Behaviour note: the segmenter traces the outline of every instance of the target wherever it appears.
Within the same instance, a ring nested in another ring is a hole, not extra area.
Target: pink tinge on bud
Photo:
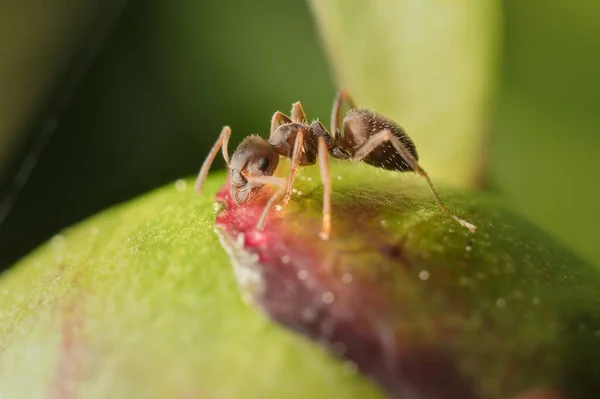
[[[405,384],[413,386],[434,397],[443,391],[451,399],[475,399],[472,388],[456,368],[454,358],[445,351],[401,341],[390,328],[397,320],[388,318],[390,309],[399,310],[395,305],[362,268],[367,260],[370,270],[385,274],[403,267],[393,257],[401,258],[403,251],[394,247],[388,248],[389,233],[377,223],[377,230],[365,229],[353,229],[324,241],[318,237],[322,227],[320,217],[311,216],[310,212],[299,213],[285,207],[281,212],[270,212],[263,230],[256,227],[265,205],[266,198],[255,198],[239,206],[232,201],[229,182],[217,193],[217,199],[227,205],[216,215],[216,230],[232,260],[243,296],[251,298],[251,303],[257,306],[274,321],[320,343],[335,349],[359,370],[373,377],[393,397],[399,397]],[[361,251],[369,257],[361,257],[354,245],[349,249],[347,240],[349,235],[365,239]],[[248,275],[252,277],[258,284],[248,284]],[[357,219],[354,214],[350,222]]]

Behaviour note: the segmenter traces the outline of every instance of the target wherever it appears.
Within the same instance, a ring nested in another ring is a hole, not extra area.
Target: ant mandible
[[[277,190],[269,199],[257,223],[257,229],[262,229],[272,205],[283,195],[282,206],[289,201],[298,167],[319,163],[324,190],[321,238],[328,239],[331,228],[331,182],[328,157],[364,162],[383,169],[402,172],[413,171],[425,179],[436,202],[445,213],[473,233],[477,227],[456,216],[443,204],[428,175],[418,162],[418,155],[414,144],[403,129],[392,121],[370,110],[357,108],[353,100],[344,90],[340,90],[335,98],[331,115],[331,135],[319,121],[308,122],[300,102],[293,103],[290,117],[278,111],[272,116],[269,141],[257,135],[248,136],[240,143],[230,159],[227,150],[231,129],[225,126],[203,164],[196,181],[195,190],[200,193],[210,167],[220,149],[229,169],[231,180],[230,194],[237,206],[247,203],[257,196],[264,185],[276,186]],[[287,179],[273,176],[281,155],[291,159],[291,169]],[[344,102],[350,108],[342,121],[342,131],[338,130],[341,109]]]

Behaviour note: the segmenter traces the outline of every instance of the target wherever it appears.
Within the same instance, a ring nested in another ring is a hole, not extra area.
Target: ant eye
[[[262,171],[266,171],[269,166],[269,160],[265,157],[263,157],[259,159],[258,164],[258,168]]]

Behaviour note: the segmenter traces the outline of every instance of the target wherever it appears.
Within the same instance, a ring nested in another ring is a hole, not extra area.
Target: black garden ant
[[[335,98],[331,115],[331,135],[319,120],[308,124],[306,116],[300,102],[293,103],[290,117],[278,111],[272,116],[269,141],[257,136],[249,136],[240,143],[230,160],[226,149],[232,130],[225,126],[202,166],[195,185],[196,191],[200,193],[211,165],[220,148],[229,169],[231,180],[230,196],[238,206],[254,199],[265,184],[277,186],[277,190],[268,201],[257,224],[257,229],[263,228],[269,212],[275,201],[283,195],[282,205],[286,204],[291,196],[293,183],[299,167],[319,163],[324,190],[322,230],[319,237],[328,239],[331,228],[331,180],[329,170],[328,154],[334,158],[361,161],[380,168],[401,172],[413,171],[426,180],[435,200],[442,210],[460,224],[472,232],[476,230],[475,226],[451,213],[442,202],[426,172],[418,163],[418,155],[414,144],[403,129],[390,120],[370,110],[357,108],[354,102],[345,91],[341,89]],[[291,159],[291,170],[287,179],[273,176],[281,155]],[[342,131],[338,130],[341,109],[344,102],[351,108],[343,118]]]

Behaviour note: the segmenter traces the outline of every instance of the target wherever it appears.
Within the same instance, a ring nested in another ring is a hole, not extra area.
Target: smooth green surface
[[[223,183],[223,174],[212,179],[204,196],[195,197],[190,185],[180,182],[166,187],[123,206],[107,211],[56,237],[3,276],[0,286],[0,389],[3,398],[81,397],[90,398],[182,398],[199,397],[222,398],[284,398],[381,398],[377,389],[356,374],[352,366],[336,361],[316,347],[269,322],[262,314],[242,302],[228,261],[213,232],[214,211],[212,201],[216,187]]]
[[[473,185],[480,177],[490,96],[494,85],[500,27],[500,2],[496,0],[467,0],[461,1],[433,0],[311,0],[311,5],[339,86],[348,89],[360,106],[375,109],[395,119],[415,141],[424,167],[441,180],[454,185]]]

